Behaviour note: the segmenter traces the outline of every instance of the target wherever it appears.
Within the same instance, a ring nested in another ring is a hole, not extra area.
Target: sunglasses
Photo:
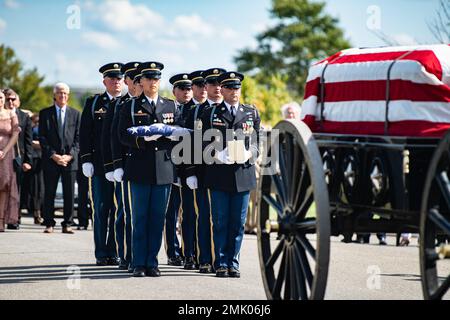
[[[14,101],[18,98],[6,98],[6,101]]]

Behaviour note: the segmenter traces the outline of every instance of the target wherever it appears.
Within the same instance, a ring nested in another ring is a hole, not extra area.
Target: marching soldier
[[[200,273],[209,273],[213,272],[213,258],[211,228],[211,216],[210,203],[208,195],[208,191],[204,184],[204,175],[205,165],[192,159],[190,165],[187,165],[184,172],[186,184],[194,193],[195,206],[197,211],[197,256]],[[197,124],[201,123],[200,120],[204,111],[208,109],[211,105],[221,103],[222,97],[220,90],[220,85],[217,80],[219,75],[227,71],[220,68],[213,68],[205,71],[196,71],[190,74],[191,79],[193,84],[194,102],[200,102],[192,106],[190,110],[185,124],[187,128],[194,130],[203,130]],[[193,149],[192,155],[195,155],[197,150]],[[196,135],[194,134],[193,144]]]
[[[132,262],[132,227],[129,182],[123,180],[124,170],[124,165],[128,151],[128,148],[121,143],[119,138],[118,127],[120,115],[120,109],[126,105],[127,100],[118,105],[117,104],[117,109],[114,113],[113,121],[111,127],[111,147],[114,170],[114,178],[117,183],[121,183],[122,187],[122,201],[124,217],[117,219],[122,222],[122,229],[118,226],[115,227],[123,231],[123,221],[125,225],[125,236],[121,239],[125,238],[124,247],[125,263],[121,264],[124,270],[127,263],[128,272],[133,273],[134,269]],[[143,90],[140,84],[140,74],[136,66],[136,70],[127,70],[127,76],[132,82],[129,81],[128,84],[130,99],[134,99],[138,97],[142,94]]]
[[[168,265],[182,265],[182,257],[185,257],[184,265],[184,269],[191,270],[196,269],[195,256],[196,213],[195,213],[193,193],[191,189],[184,185],[179,186],[173,185],[168,210],[166,214],[166,246],[169,259]],[[173,93],[176,99],[177,109],[180,118],[180,122],[183,126],[191,106],[192,90],[192,82],[189,78],[189,74],[183,73],[172,76],[169,81],[173,86]],[[182,221],[181,225],[182,231],[182,251],[180,255],[178,240],[176,234],[176,224],[180,207],[182,205]],[[183,178],[184,165],[182,164],[177,166],[177,175],[180,179]]]
[[[255,106],[240,104],[241,83],[245,76],[237,72],[227,72],[220,75],[217,79],[221,86],[221,90],[224,100],[221,104],[212,106],[204,111],[196,127],[202,127],[203,133],[212,128],[219,136],[215,137],[215,143],[221,142],[222,148],[215,149],[213,144],[206,146],[205,151],[206,157],[209,153],[214,159],[205,159],[204,174],[204,186],[210,189],[209,194],[212,213],[214,247],[215,255],[214,266],[217,277],[240,277],[239,266],[239,255],[244,233],[244,228],[249,199],[250,190],[256,187],[255,167],[253,163],[257,156],[257,138],[260,127],[260,118]]]
[[[165,67],[161,62],[144,62],[138,67],[142,76],[141,81],[144,91],[139,98],[129,100],[126,106],[120,109],[119,128],[120,141],[130,149],[125,164],[124,180],[130,181],[132,210],[132,223],[133,229],[132,242],[134,277],[160,277],[157,256],[161,246],[165,216],[172,183],[174,183],[176,178],[175,168],[171,160],[171,151],[174,144],[169,138],[156,135],[148,137],[135,137],[126,130],[131,127],[162,123],[170,125],[177,124],[176,111],[176,106],[174,101],[166,98],[160,97],[158,92],[160,84],[161,70]]]
[[[90,179],[90,194],[93,211],[93,221],[95,249],[95,256],[97,261],[97,265],[118,265],[117,253],[114,238],[114,206],[113,202],[114,184],[106,179],[103,165],[102,144],[101,137],[103,124],[110,102],[119,97],[122,89],[123,77],[121,71],[122,63],[110,63],[101,67],[99,71],[104,77],[103,83],[106,89],[105,93],[95,95],[87,99],[82,113],[80,127],[80,149],[83,174]]]
[[[121,72],[124,76],[124,81],[129,91],[122,97],[112,100],[110,103],[104,120],[102,132],[102,151],[105,176],[106,179],[114,184],[115,224],[115,237],[117,249],[117,254],[120,260],[119,265],[119,269],[124,270],[128,269],[129,260],[126,259],[125,254],[125,248],[128,244],[124,243],[125,217],[123,201],[123,186],[121,181],[117,182],[114,177],[114,161],[112,153],[112,147],[118,143],[120,145],[117,133],[117,131],[112,132],[112,126],[114,115],[118,110],[120,105],[131,98],[134,94],[133,80],[130,76],[130,72],[137,70],[139,63],[137,62],[130,62],[122,66]]]

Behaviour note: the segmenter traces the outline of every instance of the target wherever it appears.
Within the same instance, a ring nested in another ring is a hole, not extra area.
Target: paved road
[[[94,265],[92,231],[79,231],[74,235],[62,234],[59,227],[53,235],[42,234],[43,227],[33,225],[31,219],[25,217],[21,231],[8,231],[0,236],[0,299],[196,299],[228,299],[232,300],[251,299],[266,299],[259,270],[256,236],[246,234],[241,254],[242,279],[218,279],[213,276],[200,274],[165,265],[166,261],[164,253],[160,253],[160,266],[163,276],[159,278],[132,278],[128,273],[118,270],[114,267],[98,267]],[[389,237],[389,246],[346,244],[341,243],[337,237],[332,239],[330,271],[326,299],[422,299],[421,292],[417,243],[414,239],[411,247],[393,247],[394,237]],[[373,273],[379,271],[380,289],[369,289],[367,285],[368,279]],[[73,271],[81,273],[81,281],[73,279]],[[75,266],[73,270],[68,272],[68,266]],[[376,238],[372,237],[372,241],[376,242]]]

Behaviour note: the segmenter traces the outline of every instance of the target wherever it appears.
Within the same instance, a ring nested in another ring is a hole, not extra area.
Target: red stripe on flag
[[[387,82],[384,80],[378,80],[374,81],[357,81],[330,83],[325,83],[325,102],[331,102],[356,101],[375,101],[386,100],[386,90]],[[450,102],[450,87],[445,85],[439,85],[419,84],[404,80],[390,80],[390,90],[389,94],[390,100],[405,100],[427,102]],[[320,79],[318,78],[308,82],[306,86],[304,99],[314,96],[318,96],[318,102],[321,102],[320,93]]]
[[[438,79],[442,81],[442,77],[443,73],[441,63],[432,50],[420,50],[418,51],[414,51],[409,54],[405,57],[399,60],[412,60],[421,63],[428,72],[435,75]],[[364,54],[344,55],[334,61],[330,61],[330,64],[357,63],[362,62],[368,62],[385,61],[394,60],[400,57],[409,51],[399,51],[397,52],[370,53]]]
[[[323,121],[323,127],[320,129],[320,123],[316,121],[314,116],[306,116],[303,121],[308,125],[313,132],[319,133],[351,134],[360,135],[384,135],[384,122],[347,122]],[[409,120],[405,121],[390,122],[388,135],[393,136],[426,137],[442,137],[450,128],[450,123],[434,123],[426,121]]]

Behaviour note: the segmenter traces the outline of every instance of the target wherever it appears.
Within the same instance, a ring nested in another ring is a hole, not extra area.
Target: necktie
[[[62,112],[63,112],[61,108],[59,109],[58,118],[58,134],[60,138],[61,144],[61,150],[65,149],[64,148],[64,130],[63,117]],[[64,152],[62,151],[61,151],[62,153]]]
[[[231,106],[231,114],[233,119],[233,123],[234,122],[236,114],[236,110],[234,106]]]
[[[61,138],[61,142],[63,140],[64,134],[63,117],[62,114],[62,110],[60,107],[58,114],[58,131],[59,137]]]
[[[151,106],[151,110],[152,108],[153,113],[155,113],[156,106],[153,100],[152,100],[150,104]]]

